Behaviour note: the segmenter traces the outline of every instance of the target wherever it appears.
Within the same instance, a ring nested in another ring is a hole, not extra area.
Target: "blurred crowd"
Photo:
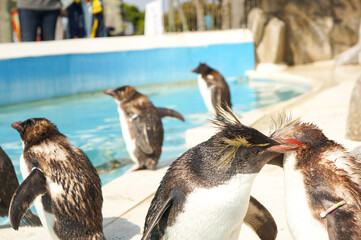
[[[27,42],[32,41],[43,41],[59,39],[84,38],[104,37],[107,35],[104,21],[102,0],[17,0],[17,11],[11,15],[17,15],[17,17],[13,16],[13,20],[19,24],[14,24],[17,37],[17,41]]]

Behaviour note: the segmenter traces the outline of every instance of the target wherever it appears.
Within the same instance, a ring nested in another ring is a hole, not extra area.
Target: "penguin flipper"
[[[178,112],[171,109],[164,108],[160,108],[156,107],[156,109],[158,113],[161,118],[166,117],[170,117],[178,119],[184,122],[185,120],[183,116],[179,113]]]
[[[211,101],[213,106],[218,106],[223,108],[225,106],[221,106],[221,94],[220,89],[215,86],[211,86]]]
[[[283,161],[284,155],[282,154],[280,155],[279,155],[271,160],[271,162],[270,160],[267,164],[278,166],[278,167],[283,168]]]
[[[158,223],[162,217],[164,213],[173,203],[173,194],[171,194],[168,198],[162,205],[158,210],[156,214],[152,219],[147,229],[144,233],[141,239],[142,240],[146,240],[153,229]]]
[[[9,212],[9,219],[13,229],[18,230],[20,223],[22,217],[27,211],[37,196],[43,194],[47,191],[46,184],[46,179],[43,173],[37,170],[31,172],[29,176],[25,179],[17,189],[14,194],[11,200]]]
[[[147,154],[151,154],[153,153],[153,149],[150,143],[149,135],[148,131],[152,131],[151,126],[149,130],[148,128],[147,130],[147,123],[144,118],[143,120],[142,117],[144,116],[140,115],[138,117],[133,120],[132,129],[135,136],[136,142],[137,142],[137,146],[139,146],[143,152]],[[152,124],[150,124],[148,125],[152,126]]]
[[[13,165],[10,159],[3,149],[2,149],[0,145],[0,184],[1,182],[0,189],[0,217],[4,217],[8,216],[9,208],[11,199],[14,192],[15,192],[19,185]]]
[[[221,108],[228,111],[229,110],[231,110],[231,104],[229,99],[228,101],[226,96],[222,96],[222,91],[219,87],[213,86],[215,87],[211,87],[211,100],[212,104],[216,110],[218,116],[219,112],[218,109]]]
[[[0,199],[0,217],[6,217],[8,214],[8,206],[6,206],[4,202],[3,203],[2,199]]]
[[[272,240],[276,239],[277,233],[277,226],[275,221],[269,211],[258,201],[253,197],[251,195],[248,210],[244,219],[244,221],[251,229],[255,231],[255,232],[261,240]]]

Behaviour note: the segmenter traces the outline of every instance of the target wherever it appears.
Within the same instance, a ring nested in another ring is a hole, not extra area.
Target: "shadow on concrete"
[[[104,221],[109,223],[103,229],[106,239],[116,240],[117,239],[127,240],[131,239],[135,236],[140,234],[141,228],[137,225],[130,222],[125,219],[121,218],[105,218]]]

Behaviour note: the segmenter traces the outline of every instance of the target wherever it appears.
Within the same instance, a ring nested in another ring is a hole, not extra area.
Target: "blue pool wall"
[[[212,67],[218,70],[226,77],[244,77],[247,70],[255,69],[254,46],[250,31],[243,29],[225,31],[179,34],[150,37],[143,36],[93,39],[66,40],[49,42],[0,44],[0,106],[8,105],[76,94],[94,92],[130,84],[134,86],[194,80],[198,77],[190,71],[201,62],[206,62]]]

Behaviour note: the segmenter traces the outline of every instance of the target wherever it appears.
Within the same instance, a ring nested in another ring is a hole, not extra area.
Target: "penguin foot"
[[[141,166],[137,163],[135,164],[129,169],[124,173],[126,174],[134,171],[146,169],[146,167],[145,166]]]

